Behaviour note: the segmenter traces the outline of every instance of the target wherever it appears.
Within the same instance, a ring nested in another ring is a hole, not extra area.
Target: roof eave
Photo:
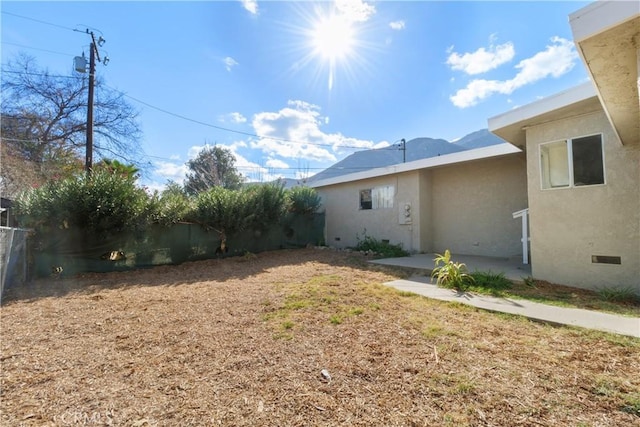
[[[433,157],[418,160],[365,171],[348,174],[315,182],[309,186],[316,188],[373,178],[412,171],[456,164],[465,162],[485,159],[517,153],[522,151],[510,144],[504,143],[491,146]]]

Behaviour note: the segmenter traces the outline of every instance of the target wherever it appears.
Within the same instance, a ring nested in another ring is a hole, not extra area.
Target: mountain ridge
[[[403,151],[403,144],[395,144],[384,148],[365,150],[355,152],[326,169],[308,178],[306,182],[311,183],[348,174],[392,165],[407,162],[490,146],[506,142],[486,129],[481,129],[452,142],[444,140],[425,137],[415,138],[405,142]]]

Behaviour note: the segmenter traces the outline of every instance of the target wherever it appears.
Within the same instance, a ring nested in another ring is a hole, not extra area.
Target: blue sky
[[[1,53],[3,65],[20,51],[35,57],[39,65],[59,74],[71,74],[73,57],[88,52],[89,36],[72,29],[96,29],[107,40],[100,51],[111,59],[106,67],[98,63],[97,72],[109,86],[125,93],[129,102],[141,112],[139,118],[143,134],[142,147],[150,167],[142,182],[152,188],[161,188],[169,179],[182,182],[186,162],[207,144],[227,147],[235,154],[237,169],[251,181],[267,181],[277,177],[298,178],[316,173],[357,150],[390,145],[403,138],[430,137],[452,140],[487,126],[487,118],[579,84],[588,78],[573,44],[567,16],[590,2],[572,1],[500,2],[424,1],[243,1],[39,2],[1,1]]]

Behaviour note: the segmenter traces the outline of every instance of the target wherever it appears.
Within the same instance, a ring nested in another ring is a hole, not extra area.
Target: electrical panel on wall
[[[399,210],[399,224],[404,225],[412,224],[412,211],[411,204],[409,203],[400,203]]]

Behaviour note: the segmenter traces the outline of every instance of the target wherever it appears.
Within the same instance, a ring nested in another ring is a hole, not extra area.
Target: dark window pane
[[[361,190],[360,193],[360,209],[372,209],[372,200],[371,189],[367,189],[369,190]]]
[[[604,173],[602,149],[602,141],[600,135],[586,137],[573,139],[572,142],[574,185],[579,186],[600,184],[604,184]]]

